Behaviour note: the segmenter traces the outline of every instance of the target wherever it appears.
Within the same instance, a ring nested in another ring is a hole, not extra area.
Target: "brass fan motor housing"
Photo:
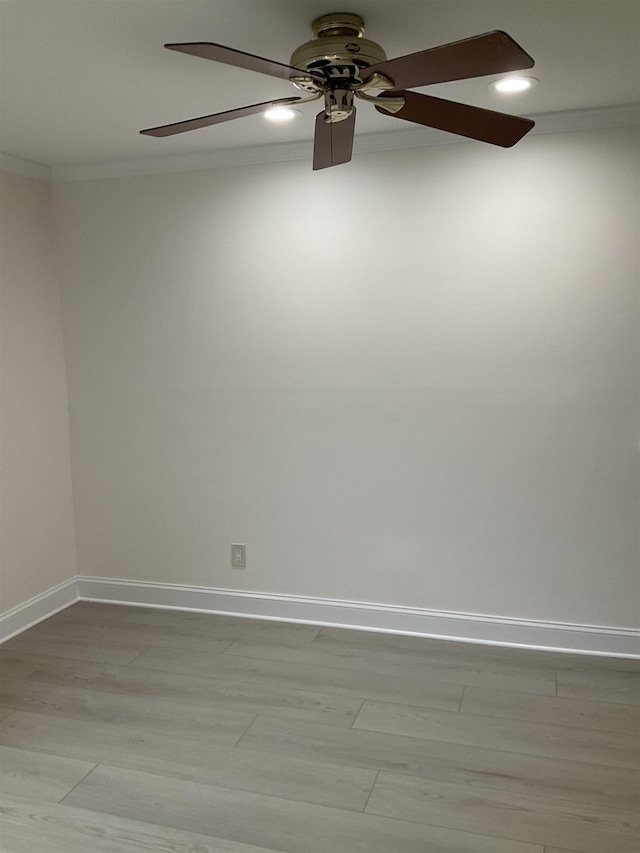
[[[362,37],[364,30],[364,21],[359,15],[348,13],[335,13],[322,16],[313,22],[312,27],[314,38],[298,47],[291,56],[290,65],[303,71],[316,70],[338,66],[351,66],[355,77],[360,69],[385,61],[387,57],[382,47],[377,43]],[[325,87],[308,78],[291,81],[298,87],[313,92],[323,91]]]

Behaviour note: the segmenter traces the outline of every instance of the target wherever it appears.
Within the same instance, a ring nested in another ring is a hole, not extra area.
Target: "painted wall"
[[[533,137],[508,152],[473,143],[359,156],[347,167],[314,174],[306,162],[69,183],[55,187],[55,211],[63,279],[80,574],[85,574],[624,627],[639,626],[638,479],[638,134],[629,128]],[[248,564],[245,572],[230,570],[231,542],[246,542]]]
[[[1,370],[0,425],[0,614],[76,575],[76,565],[72,504],[67,399],[58,280],[54,268],[51,196],[49,183],[0,171],[0,366]]]

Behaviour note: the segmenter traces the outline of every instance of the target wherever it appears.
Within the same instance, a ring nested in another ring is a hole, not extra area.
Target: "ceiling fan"
[[[533,120],[488,110],[410,91],[414,87],[530,68],[535,62],[506,32],[494,31],[389,60],[379,44],[363,37],[364,21],[358,14],[334,13],[319,17],[312,23],[313,39],[295,49],[288,65],[228,47],[207,42],[165,44],[168,49],[289,80],[307,95],[272,100],[215,114],[142,130],[143,135],[162,137],[201,128],[266,111],[275,106],[301,104],[324,97],[324,108],[316,117],[312,169],[317,170],[348,162],[352,155],[356,113],[354,98],[371,103],[382,114],[504,147],[512,147],[534,126]]]

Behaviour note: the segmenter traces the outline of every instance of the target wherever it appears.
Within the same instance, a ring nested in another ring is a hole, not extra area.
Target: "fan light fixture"
[[[264,112],[263,114],[266,119],[276,122],[284,122],[292,120],[301,114],[300,111],[290,107],[284,106],[274,106]]]
[[[500,79],[491,83],[490,87],[499,92],[505,94],[511,94],[523,92],[532,88],[537,84],[538,80],[532,77],[517,77],[513,76]]]
[[[312,168],[318,170],[350,162],[352,155],[356,118],[356,99],[375,108],[377,112],[393,120],[406,121],[506,148],[513,146],[533,128],[534,120],[451,101],[414,91],[414,88],[489,75],[508,75],[534,67],[534,60],[505,31],[495,30],[455,42],[430,48],[389,60],[380,44],[364,37],[364,20],[356,13],[336,12],[321,16],[312,23],[313,38],[296,48],[286,64],[212,42],[169,43],[164,46],[170,50],[290,81],[298,91],[298,95],[265,101],[221,112],[140,130],[146,136],[163,137],[204,128],[224,122],[259,114],[278,121],[295,117],[299,105],[322,99],[323,107],[316,116]]]

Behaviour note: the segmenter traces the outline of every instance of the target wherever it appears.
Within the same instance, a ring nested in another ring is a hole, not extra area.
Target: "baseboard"
[[[77,578],[74,577],[38,595],[0,615],[0,643],[5,641],[71,605],[78,600],[78,589]]]
[[[180,585],[86,577],[77,577],[78,597],[82,600],[217,613],[272,620],[278,620],[440,638],[475,643],[587,654],[640,658],[640,630],[516,619],[377,604]]]
[[[517,619],[378,604],[181,585],[80,576],[61,583],[0,616],[0,644],[79,600],[86,600],[151,607],[218,613],[270,620],[278,620],[438,638],[474,643],[587,654],[634,658],[640,658],[640,630]]]

